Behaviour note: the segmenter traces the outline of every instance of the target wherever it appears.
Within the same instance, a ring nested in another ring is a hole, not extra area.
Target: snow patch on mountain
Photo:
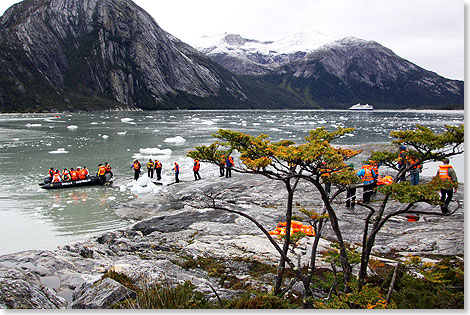
[[[281,39],[272,41],[264,41],[244,38],[239,35],[225,33],[214,37],[204,36],[195,40],[190,44],[202,52],[209,55],[214,54],[228,54],[234,56],[242,56],[256,53],[265,55],[280,54],[290,54],[298,52],[310,52],[325,44],[339,39],[313,30],[307,30],[289,35]]]

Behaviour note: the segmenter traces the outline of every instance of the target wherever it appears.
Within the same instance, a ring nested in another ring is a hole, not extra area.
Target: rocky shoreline
[[[132,296],[133,292],[111,279],[100,281],[104,273],[110,270],[121,272],[135,280],[142,279],[167,283],[171,285],[190,281],[211,300],[216,298],[214,289],[221,298],[232,298],[247,288],[256,288],[269,293],[272,288],[274,274],[267,272],[252,273],[254,262],[268,269],[275,266],[279,256],[262,232],[249,220],[224,211],[195,207],[197,199],[204,194],[217,194],[219,199],[224,201],[224,205],[239,209],[255,218],[264,226],[271,230],[283,218],[285,203],[283,183],[270,181],[260,176],[233,173],[233,178],[215,177],[165,186],[159,193],[142,195],[130,204],[116,207],[116,214],[131,223],[128,228],[103,234],[96,238],[64,246],[52,251],[46,250],[32,250],[0,256],[0,308],[105,308],[127,296]],[[403,216],[392,218],[378,235],[374,251],[375,255],[396,259],[411,254],[428,256],[437,255],[456,255],[464,259],[464,187],[462,183],[454,197],[463,206],[450,216],[421,216],[418,222],[410,222]],[[364,217],[368,212],[359,206],[352,210],[344,206],[343,193],[335,204],[346,243],[360,244]],[[302,183],[295,196],[295,208],[321,209],[322,205],[317,192],[309,185]],[[295,252],[302,266],[307,263],[313,238],[303,238]],[[330,242],[335,240],[333,231],[327,225],[320,243],[319,254],[330,247]],[[217,272],[208,272],[197,264],[201,258],[212,258],[216,263]],[[237,281],[238,285],[226,286],[217,275],[223,272],[232,282]],[[323,262],[321,253],[317,262],[317,268],[329,268],[329,263]],[[194,263],[194,267],[188,269],[188,262]],[[417,207],[427,208],[431,206],[421,204]],[[358,197],[363,193],[359,188]],[[391,203],[394,208],[400,205]]]

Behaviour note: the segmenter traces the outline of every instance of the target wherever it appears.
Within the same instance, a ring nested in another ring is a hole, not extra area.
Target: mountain
[[[225,33],[221,35],[213,37],[204,36],[193,41],[191,44],[200,51],[210,57],[215,61],[223,65],[234,73],[244,75],[261,75],[269,73],[281,65],[301,59],[308,53],[325,44],[336,40],[336,38],[311,30],[294,33],[279,40],[273,41],[262,41],[243,38],[239,35]]]
[[[464,81],[446,79],[433,72],[424,69],[398,56],[394,52],[374,41],[368,41],[352,37],[336,40],[323,34],[310,31],[291,36],[279,41],[262,41],[243,38],[235,34],[225,34],[217,38],[206,38],[194,44],[197,48],[234,73],[247,76],[283,88],[305,102],[307,108],[347,108],[351,105],[359,102],[373,104],[377,108],[463,108],[464,98]]]
[[[216,40],[206,38],[204,42],[213,42],[199,51],[164,31],[150,15],[130,0],[24,0],[8,9],[0,19],[0,112],[14,112],[137,109],[253,109],[257,108],[276,109],[346,108],[355,103],[366,102],[380,108],[439,108],[447,106],[463,106],[463,82],[446,79],[406,61],[378,43],[351,38],[339,40],[313,31],[294,34],[280,41],[262,41],[243,38],[235,34],[225,34]]]
[[[213,108],[217,107],[252,108],[262,100],[265,107],[273,106],[279,107],[278,101],[264,100],[257,95],[261,91],[278,95],[282,101],[297,103],[296,98],[276,88],[247,86],[246,91],[237,77],[201,53],[161,29],[153,18],[130,0],[25,0],[9,8],[0,20],[0,111],[35,111],[125,109]]]

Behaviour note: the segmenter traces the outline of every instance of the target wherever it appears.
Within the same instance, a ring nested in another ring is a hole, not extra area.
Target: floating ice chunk
[[[78,126],[74,125],[71,125],[67,126],[67,129],[72,130],[74,130],[78,128]]]
[[[117,132],[118,135],[126,135],[127,131],[122,131],[124,132]]]
[[[184,138],[180,136],[175,136],[177,137],[170,137],[165,139],[164,142],[166,143],[170,143],[181,144],[185,142],[186,142],[186,138],[185,140]]]
[[[155,129],[154,128],[153,132],[159,132],[161,130]]]
[[[66,148],[60,148],[58,149],[53,151],[49,151],[50,154],[62,154],[67,153],[69,152],[64,149]]]
[[[123,192],[127,190],[127,187],[124,185],[120,185],[119,188],[121,192]]]
[[[151,148],[142,148],[138,151],[142,154],[145,155],[171,155],[173,150],[169,149]]]
[[[121,118],[121,122],[128,123],[134,121],[134,119],[130,118]]]
[[[109,138],[109,136],[107,135],[102,135],[102,138],[105,139]]]
[[[98,122],[92,122],[89,124],[94,125],[98,125]]]
[[[148,184],[150,180],[147,176],[142,176],[144,177],[141,177],[137,180],[135,184],[142,187],[148,186],[146,185]]]
[[[32,124],[28,123],[27,125],[26,123],[26,127],[30,128],[35,127],[40,127],[43,125],[39,124]]]

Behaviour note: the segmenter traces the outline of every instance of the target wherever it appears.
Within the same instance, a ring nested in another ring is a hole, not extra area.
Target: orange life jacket
[[[453,167],[450,165],[439,165],[439,177],[444,180],[451,180],[451,178],[448,173],[448,169]]]
[[[54,173],[52,182],[59,182],[61,181],[60,176],[60,174],[58,173]]]
[[[106,171],[105,165],[104,167],[103,165],[99,167],[98,172],[98,176],[104,175]]]
[[[193,168],[193,171],[199,171],[200,167],[200,163],[199,160],[195,160]]]
[[[162,166],[162,165],[159,161],[155,161],[155,169],[163,167]]]
[[[68,171],[63,171],[62,174],[62,179],[65,181],[70,180],[70,175]]]
[[[175,165],[174,169],[175,173],[179,174],[179,166],[176,162]]]
[[[106,172],[110,172],[111,171],[111,167],[109,164],[105,166],[105,170]]]
[[[79,179],[86,179],[86,177],[88,174],[88,170],[86,169],[81,169],[79,172]]]
[[[414,159],[410,158],[409,161],[410,165],[412,165],[418,162],[418,159]],[[416,165],[412,167],[414,168],[414,169],[423,167],[419,164]]]
[[[363,167],[365,172],[364,173],[363,178],[362,176],[362,181],[364,182],[373,181],[374,179],[372,172],[372,167],[369,165],[364,165]]]
[[[79,173],[75,170],[74,170],[70,172],[71,179],[73,180],[77,180],[79,179],[78,174]]]
[[[140,169],[140,163],[138,162],[134,162],[133,166],[135,170]]]
[[[53,170],[49,170],[48,173],[49,173],[49,177],[51,177],[51,179],[54,175],[54,171]]]

